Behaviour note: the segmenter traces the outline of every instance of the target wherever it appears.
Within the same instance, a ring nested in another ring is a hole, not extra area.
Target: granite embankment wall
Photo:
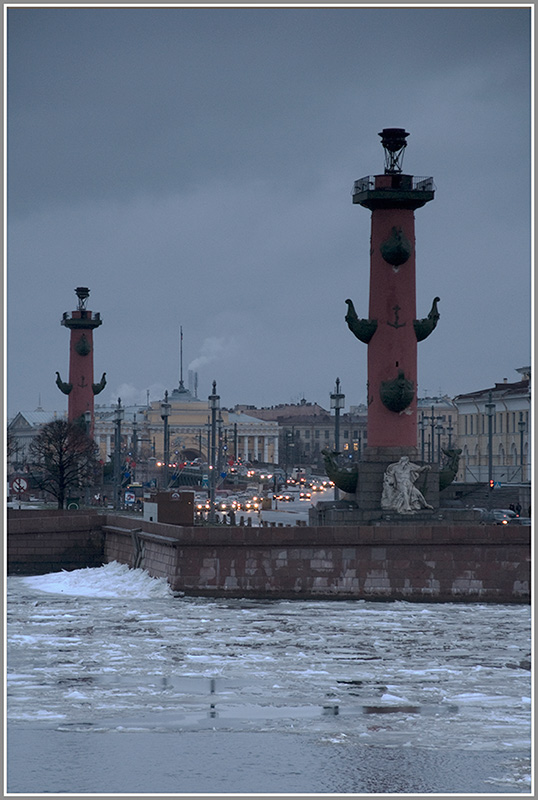
[[[530,602],[530,527],[425,525],[389,526],[271,527],[182,527],[148,522],[128,516],[73,513],[60,516],[8,518],[8,571],[23,574],[98,565],[114,560],[147,570],[153,576],[166,578],[174,591],[192,595],[267,598],[403,600],[427,602]]]
[[[10,510],[7,517],[7,561],[8,573],[30,575],[56,571],[98,566],[103,564],[104,543],[105,537],[102,529],[103,517],[95,513],[86,513],[78,511],[38,510]]]

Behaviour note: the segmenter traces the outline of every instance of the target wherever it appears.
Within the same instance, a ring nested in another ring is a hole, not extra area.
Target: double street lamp
[[[212,388],[212,393],[208,398],[211,415],[211,452],[209,468],[209,489],[210,498],[209,521],[211,524],[215,524],[215,496],[217,464],[216,451],[216,430],[217,412],[220,406],[220,396],[216,394],[216,381],[213,381]]]
[[[438,439],[438,460],[440,460],[440,437],[439,426],[443,419],[442,415],[435,415],[435,408],[432,404],[431,409],[431,413],[429,416],[423,413],[420,421],[422,436],[422,459],[424,462],[424,434],[429,422],[431,428],[430,445],[430,450],[428,460],[433,463],[435,460],[435,435],[436,423],[437,421]]]
[[[114,504],[116,511],[121,508],[121,458],[121,425],[124,415],[124,410],[121,405],[121,398],[118,398],[118,404],[114,411],[115,433],[114,468]]]
[[[496,406],[492,401],[492,391],[489,391],[488,397],[488,401],[485,405],[488,417],[488,480],[490,488],[493,488],[493,418]]]
[[[164,461],[163,482],[165,491],[168,487],[169,477],[168,478],[169,462],[169,449],[170,445],[169,438],[169,418],[171,405],[168,401],[168,392],[166,389],[165,394],[164,401],[161,405],[162,410],[161,417],[164,423]]]
[[[335,391],[330,396],[330,404],[331,410],[334,409],[335,413],[335,450],[337,454],[339,454],[340,446],[340,411],[345,407],[345,395],[340,392],[340,380],[338,377],[336,380]],[[339,500],[339,491],[335,484],[334,493],[334,499]]]
[[[520,435],[520,454],[521,476],[521,480],[524,481],[523,470],[524,458],[523,447],[524,435],[526,427],[526,424],[523,418],[523,412],[520,412],[519,415],[518,427]]]

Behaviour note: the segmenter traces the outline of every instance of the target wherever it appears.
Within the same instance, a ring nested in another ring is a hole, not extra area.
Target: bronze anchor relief
[[[399,312],[401,309],[399,305],[395,305],[392,309],[394,312],[394,322],[387,321],[387,325],[388,325],[397,329],[403,327],[407,324],[405,323],[399,323]]]

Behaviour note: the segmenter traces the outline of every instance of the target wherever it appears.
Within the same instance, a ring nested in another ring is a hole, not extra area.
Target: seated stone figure
[[[389,465],[385,472],[383,480],[383,489],[380,507],[384,510],[390,510],[402,514],[414,514],[422,508],[432,509],[433,507],[429,505],[422,494],[414,485],[420,474],[425,471],[431,469],[430,465],[420,466],[411,462],[407,456],[402,456],[399,461]]]

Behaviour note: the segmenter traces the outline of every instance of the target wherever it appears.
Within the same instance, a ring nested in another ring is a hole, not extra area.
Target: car
[[[532,523],[532,519],[529,517],[518,517],[516,516],[515,518],[511,518],[508,522],[509,525],[526,525],[530,526]]]
[[[515,512],[509,509],[493,509],[487,512],[486,521],[504,525],[508,524],[510,520],[515,519],[517,516]]]

